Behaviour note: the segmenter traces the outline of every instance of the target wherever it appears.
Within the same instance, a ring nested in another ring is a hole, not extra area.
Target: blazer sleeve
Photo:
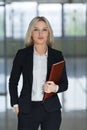
[[[66,91],[68,88],[68,80],[66,70],[66,62],[65,62],[62,74],[61,78],[58,84],[59,86],[58,94],[60,92]],[[62,61],[63,59],[65,61],[63,56],[62,53],[62,51],[60,56]]]
[[[17,87],[20,76],[22,71],[22,68],[21,61],[22,63],[21,59],[21,55],[20,50],[19,50],[16,55],[13,61],[13,65],[12,68],[9,80],[9,88],[10,98],[11,106],[15,105],[13,104],[18,104],[18,92]]]

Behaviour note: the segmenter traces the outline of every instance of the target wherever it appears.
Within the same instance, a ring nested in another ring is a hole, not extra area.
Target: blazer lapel
[[[50,71],[53,63],[53,57],[52,50],[49,46],[48,48],[48,53],[47,66],[47,75],[46,80],[50,79],[49,78]]]
[[[33,46],[30,46],[27,51],[27,63],[26,68],[27,66],[26,70],[27,68],[27,73],[26,71],[28,78],[28,79],[32,84],[33,76]]]

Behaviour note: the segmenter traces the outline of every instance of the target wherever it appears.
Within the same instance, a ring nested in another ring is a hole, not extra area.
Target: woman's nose
[[[39,35],[42,35],[43,34],[42,30],[39,30]]]

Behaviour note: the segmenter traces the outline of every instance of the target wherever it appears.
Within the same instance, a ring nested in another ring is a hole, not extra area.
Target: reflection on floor
[[[63,112],[62,115],[63,118],[61,128],[60,130],[87,130],[87,111],[73,111],[69,112]],[[6,110],[6,112],[0,112],[0,130],[17,130],[17,117],[15,113],[14,113],[12,109],[8,109],[10,110]]]

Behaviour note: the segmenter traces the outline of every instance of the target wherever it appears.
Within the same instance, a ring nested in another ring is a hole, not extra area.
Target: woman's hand
[[[19,111],[19,106],[17,104],[15,107],[14,105],[14,110],[17,115],[18,115]]]
[[[58,88],[58,84],[57,86],[53,81],[47,81],[44,85],[44,92],[48,93],[55,92],[53,93],[57,92],[59,87]]]

